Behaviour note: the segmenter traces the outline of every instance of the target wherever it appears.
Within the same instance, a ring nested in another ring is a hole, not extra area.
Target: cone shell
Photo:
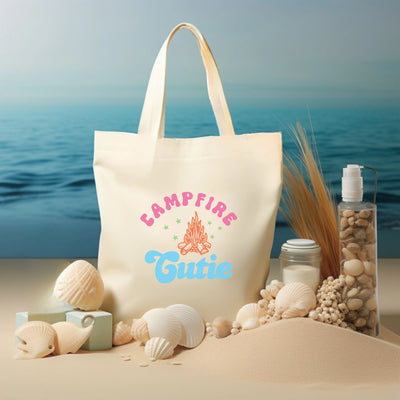
[[[175,346],[172,346],[170,342],[166,339],[161,337],[153,337],[149,340],[148,340],[145,346],[145,352],[148,358],[153,361],[160,359],[165,359],[171,357],[174,351]]]
[[[263,310],[259,307],[257,303],[249,303],[242,307],[237,313],[235,322],[239,323],[243,330],[248,330],[256,328],[260,325],[259,319],[263,316]]]
[[[115,346],[123,345],[129,343],[133,338],[131,334],[131,327],[122,321],[121,321],[116,324],[113,327],[112,340],[112,344]]]
[[[148,333],[150,338],[155,337],[161,337],[167,339],[173,347],[176,347],[180,340],[182,336],[182,326],[180,322],[176,316],[170,311],[166,309],[160,308],[155,308],[145,313],[141,318],[146,322],[148,329]]]
[[[294,282],[286,285],[280,290],[276,298],[275,307],[277,312],[282,315],[282,318],[290,318],[306,316],[310,311],[316,307],[316,297],[312,289],[306,284],[299,282]]]
[[[67,322],[64,321],[53,324],[53,326],[57,334],[55,345],[55,354],[62,354],[73,353],[77,352],[89,337],[93,329],[93,322],[89,327],[82,328],[71,322]]]
[[[167,307],[167,310],[171,312],[180,322],[182,326],[182,334],[178,344],[187,348],[193,348],[199,345],[203,339],[205,334],[205,326],[202,318],[198,312],[192,307],[182,304],[177,304]]]
[[[15,356],[16,359],[30,359],[41,358],[53,353],[55,349],[56,331],[50,324],[40,321],[31,321],[22,325],[15,331],[15,335],[22,341],[16,345],[18,350]]]
[[[132,325],[131,330],[131,334],[134,340],[138,341],[144,344],[150,339],[147,323],[143,318],[139,318],[141,319],[134,319]]]
[[[71,305],[85,311],[93,311],[98,309],[102,304],[104,296],[104,285],[100,275],[97,269],[89,263],[83,260],[79,260],[74,262],[64,269],[57,279],[54,288],[54,296],[63,302],[67,302]]]

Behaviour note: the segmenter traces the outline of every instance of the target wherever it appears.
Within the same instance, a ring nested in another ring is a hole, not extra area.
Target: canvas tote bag
[[[113,313],[115,321],[137,318],[150,309],[180,303],[189,305],[197,309],[206,321],[222,314],[232,319],[240,307],[259,298],[259,290],[264,286],[269,270],[269,259],[274,233],[275,221],[281,190],[281,166],[282,162],[281,133],[254,133],[235,135],[217,67],[205,39],[194,25],[183,23],[173,29],[164,43],[156,59],[150,78],[137,134],[117,132],[95,132],[94,170],[101,220],[101,231],[98,259],[98,268],[105,282],[106,292],[103,308]],[[197,40],[206,72],[209,96],[219,130],[219,136],[175,139],[164,138],[166,61],[169,41],[180,28],[189,29]]]

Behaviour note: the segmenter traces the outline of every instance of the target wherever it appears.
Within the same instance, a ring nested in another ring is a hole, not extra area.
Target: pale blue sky
[[[211,47],[220,70],[229,104],[252,104],[305,106],[332,105],[400,106],[400,1],[383,1],[251,0],[204,0],[200,1],[180,0],[0,0],[0,104],[54,103],[69,104],[141,104],[152,65],[160,46],[172,27],[182,21],[192,22],[203,32]],[[176,36],[170,48],[168,70],[168,100],[173,101],[185,100],[202,101],[206,99],[205,77],[194,39],[185,31]]]

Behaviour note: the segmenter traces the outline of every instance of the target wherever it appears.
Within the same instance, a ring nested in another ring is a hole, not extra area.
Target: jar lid
[[[286,252],[295,253],[320,253],[320,248],[318,244],[313,240],[309,239],[304,239],[301,238],[297,239],[291,239],[287,240],[287,242],[282,245],[281,250]]]

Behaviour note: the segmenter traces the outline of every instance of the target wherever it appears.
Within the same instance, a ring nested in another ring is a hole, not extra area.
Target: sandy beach
[[[43,260],[33,259],[3,259],[1,266],[1,295],[3,310],[1,316],[0,399],[44,399],[56,397],[60,399],[178,399],[197,398],[220,399],[251,399],[255,398],[314,399],[367,399],[371,398],[398,399],[400,394],[400,335],[383,327],[380,338],[373,338],[343,329],[300,318],[280,321],[224,339],[206,337],[201,345],[191,350],[176,348],[174,358],[150,363],[146,358],[143,347],[134,342],[102,352],[84,352],[29,361],[12,360],[15,349],[14,335],[15,312],[30,309],[37,309],[49,292],[59,272],[68,264],[68,260],[54,259]],[[395,288],[399,279],[398,260],[381,261],[380,292],[382,321],[392,321],[392,329],[396,331],[399,325],[399,295]],[[276,260],[272,260],[270,279],[274,279],[279,271]],[[126,362],[122,356],[128,355],[131,359]]]

